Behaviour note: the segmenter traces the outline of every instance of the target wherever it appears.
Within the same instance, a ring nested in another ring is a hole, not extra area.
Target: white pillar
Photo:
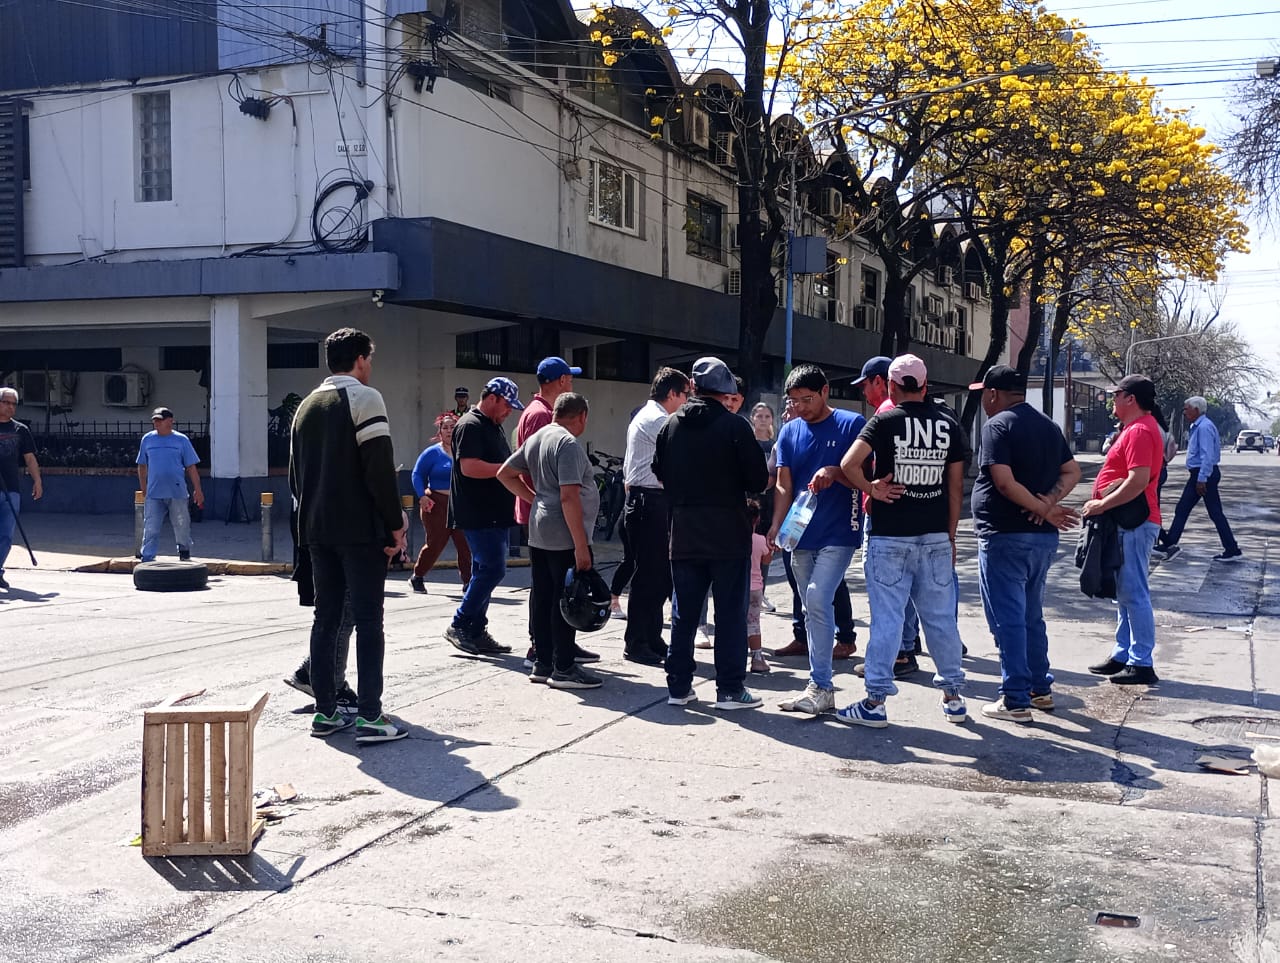
[[[251,317],[247,302],[237,297],[214,297],[211,301],[210,324],[211,350],[211,470],[214,478],[263,477],[268,474],[267,438],[268,429],[267,362],[267,327],[264,321]]]

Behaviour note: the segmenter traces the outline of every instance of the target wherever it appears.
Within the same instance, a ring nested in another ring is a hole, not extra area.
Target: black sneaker
[[[456,649],[470,655],[480,655],[481,651],[477,641],[465,630],[456,625],[451,625],[444,634],[445,639]]]
[[[506,654],[512,651],[511,646],[502,644],[492,637],[486,629],[482,629],[473,639],[478,648],[478,653],[486,655]]]
[[[349,710],[353,712],[358,710],[358,694],[348,685],[343,686],[338,692],[336,698],[337,705],[340,710]]]
[[[178,556],[180,561],[190,561],[191,556],[189,549],[181,548],[178,551]]]
[[[1161,560],[1166,561],[1172,560],[1182,551],[1181,546],[1175,544],[1164,546],[1158,546],[1153,550],[1153,554],[1157,555]]]
[[[913,651],[912,655],[902,656],[895,660],[893,671],[894,678],[903,678],[919,671],[919,666],[916,655]]]
[[[598,654],[585,649],[579,646],[575,642],[574,651],[574,661],[578,664],[588,664],[600,662],[600,657]]]
[[[313,699],[315,698],[314,692],[310,684],[309,676],[304,670],[300,669],[290,676],[284,677],[283,682],[287,685]]]
[[[409,580],[412,590],[416,593],[423,594],[427,593],[423,577],[418,576],[414,576]]]
[[[625,660],[648,666],[658,666],[663,664],[665,660],[665,656],[660,656],[654,649],[647,647],[642,647],[633,650],[629,649],[624,649],[624,658]]]
[[[546,663],[535,663],[530,672],[529,679],[531,683],[547,684],[553,673],[553,669],[551,665]]]
[[[1231,561],[1243,556],[1242,550],[1238,548],[1222,552],[1212,557],[1212,561]]]
[[[1120,671],[1110,676],[1110,683],[1121,685],[1152,685],[1158,683],[1159,679],[1152,666],[1143,666],[1127,665]]]
[[[1126,664],[1112,658],[1110,658],[1104,662],[1089,666],[1088,671],[1093,674],[1108,676],[1114,675],[1120,672],[1126,668]]]
[[[0,571],[0,589],[8,590],[10,587],[9,583],[5,579],[2,571]]]
[[[597,676],[588,673],[575,663],[571,669],[564,671],[554,670],[546,683],[552,688],[570,690],[599,688],[603,685],[603,680]]]

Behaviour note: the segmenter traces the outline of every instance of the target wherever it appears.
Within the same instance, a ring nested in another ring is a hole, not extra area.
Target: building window
[[[544,324],[533,324],[483,330],[456,335],[455,367],[494,370],[521,373],[533,373],[541,359],[560,354],[559,331]]]
[[[839,276],[840,258],[838,254],[828,251],[826,258],[826,268],[825,272],[815,277],[814,294],[818,297],[836,300],[839,296]]]
[[[861,299],[862,303],[876,305],[880,300],[880,283],[878,271],[865,267],[862,270],[862,284]]]
[[[295,369],[316,370],[320,365],[319,342],[281,342],[267,344],[267,369]]]
[[[134,95],[134,101],[137,137],[136,146],[137,167],[136,200],[142,202],[172,201],[171,127],[170,122],[170,94],[166,91]]]
[[[719,263],[723,262],[723,233],[725,214],[725,208],[712,201],[690,193],[687,200],[687,219],[685,228],[687,237],[687,254],[706,259]]]
[[[590,160],[590,190],[588,214],[590,221],[633,234],[638,234],[638,223],[639,179],[633,172],[603,160]]]

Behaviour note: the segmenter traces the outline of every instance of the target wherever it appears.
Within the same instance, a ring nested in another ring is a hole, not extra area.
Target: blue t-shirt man
[[[818,471],[827,466],[839,466],[841,459],[857,438],[865,423],[862,415],[840,409],[831,409],[831,415],[812,425],[799,417],[789,421],[779,434],[775,448],[778,466],[789,469],[793,493],[798,497]],[[862,531],[860,507],[852,489],[837,483],[818,493],[814,514],[795,550],[814,550],[828,546],[848,546],[856,548],[861,545]]]
[[[186,501],[188,497],[186,478],[188,467],[199,463],[199,459],[188,437],[184,434],[175,430],[164,435],[153,429],[143,437],[135,464],[147,466],[146,481],[146,499],[179,499]]]

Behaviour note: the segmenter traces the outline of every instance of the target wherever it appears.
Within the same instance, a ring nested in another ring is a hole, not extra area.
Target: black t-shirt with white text
[[[946,486],[947,465],[965,460],[968,448],[962,427],[935,404],[921,401],[909,401],[871,418],[858,437],[871,446],[874,457],[874,480],[892,474],[892,482],[906,486],[906,492],[895,502],[875,502],[872,513],[871,537],[906,537],[949,532],[949,501]]]

